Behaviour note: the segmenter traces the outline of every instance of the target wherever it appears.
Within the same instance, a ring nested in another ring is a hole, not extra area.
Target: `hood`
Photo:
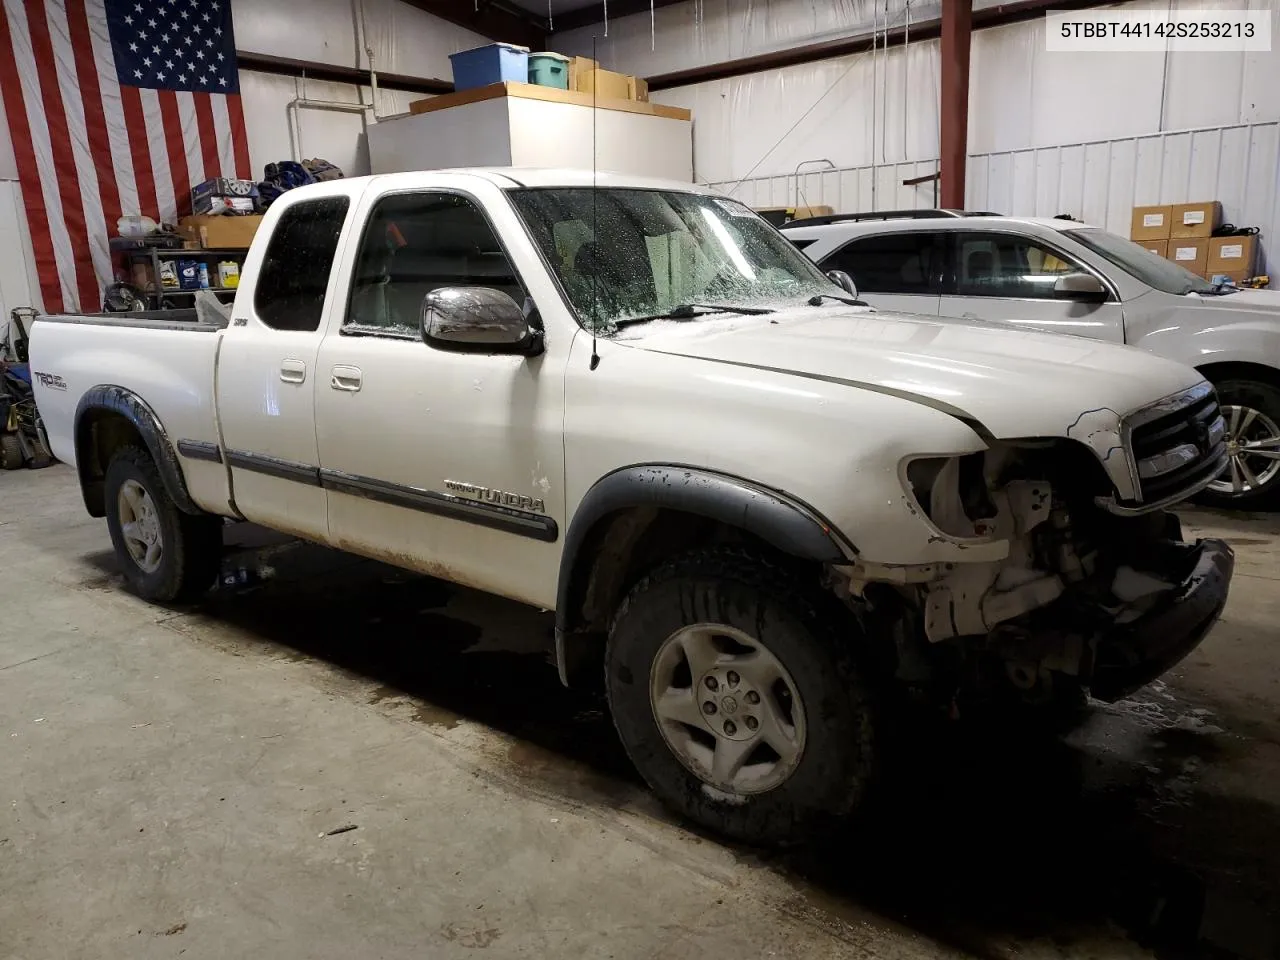
[[[1280,290],[1242,288],[1233,293],[1220,296],[1197,296],[1203,306],[1217,310],[1253,312],[1280,318]]]
[[[825,306],[787,309],[770,315],[716,317],[684,322],[657,322],[628,330],[627,345],[650,351],[834,382],[904,397],[973,422],[996,438],[1064,436],[1085,412],[1109,411],[1120,417],[1201,382],[1202,376],[1189,367],[1135,349],[1081,338],[1045,334],[993,323],[918,316],[858,308]]]

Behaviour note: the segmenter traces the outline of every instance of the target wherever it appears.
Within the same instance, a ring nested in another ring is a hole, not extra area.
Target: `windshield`
[[[1097,228],[1085,228],[1064,231],[1071,237],[1151,287],[1166,293],[1180,295],[1191,293],[1211,294],[1220,292],[1214,285],[1170,261],[1153,253],[1134,242]]]
[[[626,320],[665,315],[694,303],[702,309],[693,317],[688,310],[675,311],[680,320],[715,314],[715,307],[748,307],[828,293],[845,294],[772,227],[741,203],[714,196],[640,189],[574,187],[512,190],[508,193],[583,326],[605,336],[614,333]]]

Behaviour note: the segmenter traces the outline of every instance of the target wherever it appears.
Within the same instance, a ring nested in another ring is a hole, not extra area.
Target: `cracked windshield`
[[[814,265],[743,204],[718,197],[664,191],[580,187],[512,191],[510,195],[584,327],[605,336],[652,319],[685,320],[728,313],[763,313],[772,307],[795,306],[797,299],[840,291]]]

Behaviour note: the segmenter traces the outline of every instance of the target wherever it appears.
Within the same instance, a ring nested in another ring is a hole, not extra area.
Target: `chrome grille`
[[[1143,412],[1130,420],[1129,442],[1142,503],[1152,503],[1169,499],[1184,491],[1191,493],[1222,471],[1226,456],[1226,429],[1216,396],[1209,384],[1204,385]]]

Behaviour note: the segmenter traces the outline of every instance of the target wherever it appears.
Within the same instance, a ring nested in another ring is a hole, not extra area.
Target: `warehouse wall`
[[[365,69],[372,67],[378,71],[444,79],[452,77],[448,54],[486,43],[485,38],[395,0],[290,0],[264,3],[259,0],[233,0],[237,48],[242,51]],[[323,83],[243,70],[240,75],[253,167],[259,176],[265,163],[291,157],[287,104],[297,97],[348,103],[373,103],[370,88],[346,84]],[[327,158],[352,176],[369,173],[367,151],[362,142],[362,117],[357,114],[306,108],[299,112],[299,148],[302,156]],[[376,106],[379,117],[403,112],[421,95],[380,89]]]
[[[1050,54],[1045,49],[1044,20],[1037,20],[976,32],[972,51],[967,201],[973,207],[1029,216],[1071,212],[1126,235],[1131,205],[1219,197],[1231,223],[1262,226],[1270,271],[1280,273],[1280,222],[1274,138],[1280,114],[1280,53]],[[694,109],[696,179],[720,185],[753,204],[828,203],[840,209],[932,205],[933,184],[905,188],[900,181],[937,170],[939,43],[930,41],[875,54],[867,53],[662,91],[654,99]],[[695,0],[656,11],[652,37],[647,13],[611,23],[607,39],[601,26],[557,35],[557,49],[589,56],[593,38],[602,65],[625,72],[651,75],[843,36],[870,34],[873,25],[894,27],[937,17],[938,5],[891,0],[876,7],[867,0],[770,0]],[[1273,51],[1280,51],[1280,0],[1251,0],[1243,6],[1273,10]],[[1239,9],[1241,0],[1174,0],[1173,7]],[[1165,10],[1168,3],[1142,0],[1125,6]]]
[[[421,77],[450,78],[449,54],[487,42],[483,37],[394,0],[232,0],[238,51],[368,69],[371,60],[377,70]],[[324,83],[243,70],[240,77],[252,166],[258,177],[266,163],[292,157],[287,106],[296,97],[350,103],[373,103],[370,88],[347,84]],[[7,123],[0,111],[0,339],[4,336],[10,308],[39,302],[39,290]],[[298,113],[299,155],[326,158],[352,176],[369,173],[361,114],[305,108]],[[376,106],[379,117],[404,112],[420,95],[380,89]]]

